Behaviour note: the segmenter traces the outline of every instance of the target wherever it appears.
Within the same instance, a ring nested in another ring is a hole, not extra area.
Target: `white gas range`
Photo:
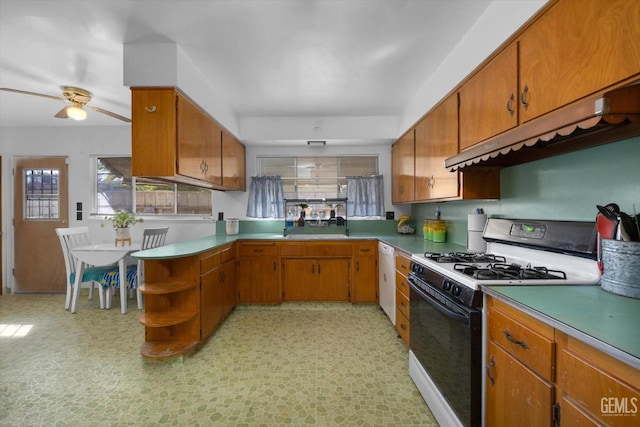
[[[413,255],[408,279],[410,286],[410,312],[411,316],[409,373],[439,423],[448,426],[480,426],[482,409],[482,285],[597,285],[601,279],[596,250],[597,234],[594,222],[519,220],[490,218],[485,225],[483,237],[487,242],[487,253],[473,253],[419,254]]]

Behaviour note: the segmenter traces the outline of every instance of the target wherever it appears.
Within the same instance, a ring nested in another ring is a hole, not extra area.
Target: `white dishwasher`
[[[389,317],[394,327],[396,323],[396,308],[395,295],[396,291],[395,278],[395,252],[394,247],[379,241],[379,303],[381,307]]]

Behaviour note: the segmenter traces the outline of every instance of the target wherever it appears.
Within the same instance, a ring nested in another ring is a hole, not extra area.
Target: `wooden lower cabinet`
[[[378,303],[378,268],[377,241],[368,242],[356,242],[354,245],[354,269],[353,288],[350,296],[353,303]]]
[[[557,374],[556,384],[558,411],[561,425],[612,426],[630,427],[640,425],[640,371],[574,338],[556,330],[557,354],[556,360]]]
[[[282,260],[283,275],[282,273],[283,301],[349,301],[348,285],[349,281],[350,259],[346,258],[286,258]]]
[[[399,335],[402,339],[407,347],[409,347],[410,341],[410,312],[409,308],[410,294],[409,282],[407,278],[410,270],[410,260],[409,256],[396,252],[396,329]]]
[[[487,376],[486,403],[487,407],[486,414],[487,425],[498,427],[521,426],[540,427],[553,425],[552,411],[554,399],[554,385],[543,379],[494,342],[490,341],[487,348],[488,353]]]
[[[278,248],[275,242],[261,241],[247,241],[238,243],[237,252],[238,258],[237,269],[237,279],[238,302],[241,303],[281,303],[280,274]]]
[[[487,345],[485,426],[616,426],[627,427],[640,425],[640,371],[549,325],[531,317],[512,306],[487,295]]]

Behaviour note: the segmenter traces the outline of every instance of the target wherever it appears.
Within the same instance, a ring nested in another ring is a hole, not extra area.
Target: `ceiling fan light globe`
[[[67,107],[67,113],[68,117],[73,119],[76,120],[82,120],[86,119],[87,114],[86,112],[81,106],[77,105],[74,105]]]

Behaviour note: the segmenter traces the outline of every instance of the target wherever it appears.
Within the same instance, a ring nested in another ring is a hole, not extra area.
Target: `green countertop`
[[[633,299],[620,296],[604,291],[598,286],[489,286],[482,289],[488,294],[506,301],[544,322],[599,349],[640,370],[640,334],[638,330],[640,323],[640,299]],[[157,259],[176,258],[194,255],[239,240],[263,240],[288,241],[282,234],[266,233],[242,233],[237,235],[218,234],[138,252],[131,255],[143,259]],[[375,239],[385,242],[408,254],[421,254],[425,252],[444,252],[465,251],[465,246],[452,243],[437,243],[426,241],[418,234],[411,235],[360,233],[351,233],[346,240]],[[290,240],[302,243],[306,240]]]
[[[488,286],[482,288],[486,293],[514,305],[527,313],[552,326],[603,351],[640,370],[640,299],[627,298],[605,291],[599,286]]]
[[[212,235],[193,240],[175,243],[156,248],[133,253],[132,256],[143,259],[157,259],[176,258],[193,255],[239,240],[265,240],[288,241],[282,234],[258,233],[243,233],[236,235],[230,235],[222,234]],[[410,235],[390,234],[352,233],[346,240],[371,239],[381,240],[407,253],[442,252],[465,251],[465,246],[452,243],[436,243],[424,240],[419,234]],[[304,242],[307,240],[291,240],[298,242]]]

